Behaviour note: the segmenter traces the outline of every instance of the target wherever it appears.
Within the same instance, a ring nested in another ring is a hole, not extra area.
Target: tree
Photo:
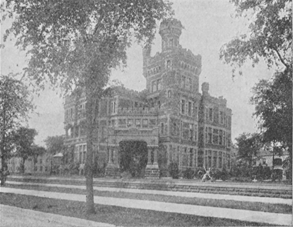
[[[224,62],[233,66],[233,73],[236,67],[240,67],[248,60],[252,60],[252,66],[259,62],[260,57],[264,59],[268,66],[275,69],[274,79],[270,80],[261,80],[253,89],[254,94],[251,100],[256,107],[254,115],[259,118],[260,127],[263,133],[263,140],[274,144],[288,151],[290,155],[290,161],[292,161],[292,0],[286,0],[269,1],[265,0],[253,1],[249,0],[230,0],[236,6],[236,15],[241,16],[250,17],[249,34],[244,34],[235,38],[221,48],[220,53],[220,57]]]
[[[39,151],[39,147],[36,147],[34,144],[34,138],[37,134],[36,130],[34,129],[22,127],[19,127],[13,134],[13,141],[15,149],[15,155],[22,158],[22,171],[24,174],[24,165],[26,160],[29,156],[33,156],[36,154],[34,153]]]
[[[287,68],[284,72],[276,73],[274,78],[269,81],[265,80],[261,80],[253,89],[254,94],[250,101],[255,105],[255,115],[260,118],[259,122],[263,135],[263,139],[266,144],[272,142],[275,148],[280,148],[277,150],[282,150],[284,149],[288,151],[290,156],[290,160],[292,160],[292,75]]]
[[[60,153],[58,152],[63,152],[65,149],[64,140],[64,136],[60,135],[62,136],[49,136],[45,141],[45,142],[47,149],[48,152],[54,155],[55,154]]]
[[[150,1],[140,0],[93,0],[85,1],[73,0],[43,1],[23,0],[19,1],[8,0],[2,7],[5,16],[17,15],[16,19],[6,34],[5,38],[12,33],[17,37],[17,45],[28,51],[30,58],[28,66],[25,71],[26,75],[36,81],[38,85],[43,86],[45,81],[49,81],[55,85],[60,85],[65,91],[69,91],[73,88],[79,87],[85,90],[86,94],[87,155],[86,160],[86,186],[87,190],[86,203],[86,213],[94,213],[93,188],[93,145],[94,102],[100,97],[103,90],[108,81],[111,69],[121,64],[126,64],[126,50],[130,45],[133,36],[139,41],[150,43],[153,38],[156,25],[156,20],[160,20],[171,12],[171,4],[166,0],[154,0]]]
[[[24,120],[29,112],[33,107],[29,96],[29,92],[26,86],[20,81],[12,78],[16,75],[11,74],[7,75],[1,75],[0,78],[0,129],[1,135],[0,139],[1,159],[1,172],[3,172],[6,165],[6,161],[9,157],[10,152],[13,147],[13,133],[20,124],[22,120]]]
[[[256,133],[251,134],[247,133],[243,133],[236,138],[238,149],[238,157],[248,162],[250,169],[252,166],[252,157],[257,155],[257,154],[262,146],[263,146],[262,140],[262,136],[260,134]]]
[[[253,66],[258,63],[260,58],[263,58],[269,67],[274,65],[279,68],[288,68],[292,70],[292,54],[291,50],[292,40],[292,0],[281,0],[273,1],[261,0],[257,1],[245,0],[231,0],[232,4],[236,7],[236,16],[241,17],[249,17],[250,21],[248,34],[243,34],[233,39],[222,47],[220,51],[220,59],[224,60],[225,63],[229,64],[235,68],[240,67],[248,60],[252,61]]]

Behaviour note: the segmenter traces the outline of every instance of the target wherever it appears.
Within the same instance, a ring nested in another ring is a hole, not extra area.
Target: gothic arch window
[[[167,97],[170,98],[171,98],[172,93],[171,90],[168,90]]]

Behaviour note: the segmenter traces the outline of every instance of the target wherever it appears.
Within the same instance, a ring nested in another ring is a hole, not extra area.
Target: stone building
[[[180,170],[202,168],[230,168],[231,150],[231,119],[232,111],[227,106],[226,100],[222,97],[217,98],[210,95],[208,83],[203,83],[199,92],[199,76],[201,72],[201,55],[195,55],[189,50],[183,48],[180,44],[180,36],[183,28],[180,21],[174,19],[163,21],[160,26],[159,33],[162,39],[162,51],[151,56],[151,46],[143,48],[143,75],[146,79],[146,90],[138,92],[120,87],[114,88],[111,96],[102,98],[96,105],[96,129],[97,135],[94,139],[94,149],[99,165],[106,165],[106,174],[115,175],[119,169],[120,151],[120,142],[125,141],[145,141],[147,145],[148,159],[145,171],[145,176],[159,176],[159,169],[166,176],[169,163],[177,163]],[[85,107],[86,99],[84,93],[67,97],[65,101],[65,118],[66,144],[72,148],[75,162],[85,163],[86,148],[85,137]]]

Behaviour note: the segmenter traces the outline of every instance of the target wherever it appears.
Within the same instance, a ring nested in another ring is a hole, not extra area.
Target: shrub
[[[97,162],[96,162],[93,168],[93,173],[95,177],[101,177],[105,175],[106,163],[103,164],[103,166],[99,166]]]
[[[188,179],[193,179],[195,174],[195,171],[190,168],[188,168],[182,172],[183,176],[183,178]]]
[[[202,179],[202,178],[205,173],[206,172],[204,168],[200,167],[196,169],[195,172],[195,177],[198,179]]]
[[[178,179],[179,177],[179,171],[178,164],[176,163],[170,163],[168,167],[169,172],[172,178],[174,179]]]
[[[69,172],[71,175],[75,175],[79,173],[79,163],[73,163],[69,165]]]

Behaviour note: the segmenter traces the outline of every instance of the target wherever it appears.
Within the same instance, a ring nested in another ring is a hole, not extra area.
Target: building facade
[[[94,150],[98,165],[106,165],[106,174],[115,175],[119,171],[120,151],[120,141],[143,141],[147,143],[148,160],[145,172],[145,176],[158,176],[160,171],[165,174],[170,163],[177,163],[180,170],[202,168],[225,168],[230,169],[231,163],[231,121],[232,111],[227,106],[226,100],[222,97],[217,98],[210,95],[208,83],[203,83],[199,92],[199,78],[201,71],[201,55],[195,55],[189,50],[183,48],[180,44],[180,36],[183,28],[180,21],[172,19],[162,21],[159,31],[162,39],[162,51],[151,56],[151,46],[143,48],[143,75],[146,79],[146,89],[141,92],[126,89],[122,87],[114,88],[112,94],[97,101],[95,108],[96,113],[95,117]],[[81,92],[79,95],[71,95],[65,99],[65,118],[66,144],[72,151],[75,162],[84,163],[86,154],[85,106],[86,102],[85,94]]]

